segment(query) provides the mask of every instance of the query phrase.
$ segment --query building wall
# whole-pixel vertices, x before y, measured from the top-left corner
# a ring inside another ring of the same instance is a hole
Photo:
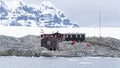
[[[85,34],[66,34],[65,36],[65,40],[68,41],[84,41],[85,39]]]
[[[41,47],[44,47],[48,49],[49,50],[56,50],[58,46],[57,45],[57,40],[53,39],[55,38],[49,37],[47,37],[41,40]]]

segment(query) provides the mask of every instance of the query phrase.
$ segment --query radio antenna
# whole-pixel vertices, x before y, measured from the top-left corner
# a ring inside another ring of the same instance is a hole
[[[98,15],[99,13],[99,37],[101,37],[101,11],[99,11]]]

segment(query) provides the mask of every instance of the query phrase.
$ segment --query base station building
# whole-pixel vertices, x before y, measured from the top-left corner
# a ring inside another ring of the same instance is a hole
[[[83,33],[78,33],[74,34],[70,33],[66,34],[62,34],[57,32],[56,33],[50,34],[42,34],[41,37],[41,47],[44,47],[50,50],[57,50],[59,48],[58,43],[60,41],[72,41],[81,42],[85,41],[85,34]]]

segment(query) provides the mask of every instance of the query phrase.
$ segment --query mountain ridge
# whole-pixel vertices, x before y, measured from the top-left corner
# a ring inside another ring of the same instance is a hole
[[[54,28],[69,27],[80,27],[76,24],[71,23],[69,19],[66,17],[65,16],[63,12],[58,9],[49,1],[45,1],[41,3],[39,8],[36,8],[36,7],[25,4],[22,0],[17,0],[16,2],[12,2],[18,4],[15,6],[11,6],[11,8],[10,8],[6,5],[9,5],[3,1],[0,1],[1,5],[0,3],[0,9],[3,9],[1,10],[0,11],[1,14],[0,17],[1,22],[0,25],[7,26],[21,26],[36,27],[41,27]]]

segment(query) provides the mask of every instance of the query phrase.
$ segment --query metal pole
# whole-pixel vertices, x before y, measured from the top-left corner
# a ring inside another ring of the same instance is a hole
[[[101,37],[101,12],[99,10],[99,37]]]

